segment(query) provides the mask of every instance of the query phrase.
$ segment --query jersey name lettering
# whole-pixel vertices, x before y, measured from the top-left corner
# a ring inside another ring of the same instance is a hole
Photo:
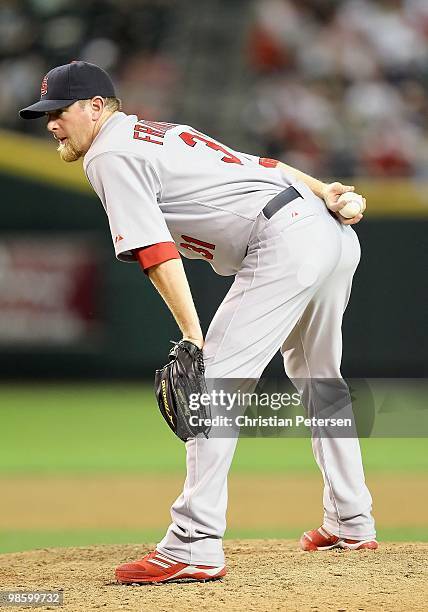
[[[176,124],[142,120],[135,124],[133,139],[141,140],[155,144],[163,145],[163,139],[167,131],[175,127]]]

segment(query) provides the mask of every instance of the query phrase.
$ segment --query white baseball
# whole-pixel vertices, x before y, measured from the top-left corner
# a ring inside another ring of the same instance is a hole
[[[346,205],[338,211],[345,218],[349,219],[354,217],[365,210],[365,206],[364,201],[361,195],[351,192],[346,192],[340,196],[337,203],[344,204]]]

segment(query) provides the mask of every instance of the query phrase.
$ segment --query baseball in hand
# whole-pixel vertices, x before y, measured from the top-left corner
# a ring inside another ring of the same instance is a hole
[[[353,192],[346,192],[340,196],[337,203],[344,204],[346,205],[338,211],[342,216],[348,219],[355,217],[357,214],[362,213],[365,209],[365,204],[362,196]]]

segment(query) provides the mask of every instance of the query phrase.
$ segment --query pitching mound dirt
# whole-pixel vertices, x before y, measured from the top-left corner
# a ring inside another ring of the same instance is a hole
[[[428,543],[384,543],[378,551],[332,551],[321,553],[305,553],[297,549],[296,543],[282,540],[252,540],[248,541],[225,541],[229,573],[223,580],[217,582],[134,586],[119,586],[114,580],[113,570],[117,564],[139,558],[152,549],[152,545],[106,546],[38,550],[29,552],[0,555],[0,582],[2,590],[63,589],[64,609],[71,612],[80,612],[97,609],[109,611],[125,610],[129,611],[184,612],[224,610],[242,612],[281,610],[292,611],[392,611],[402,612],[406,610],[418,611],[427,610],[428,592]],[[14,611],[29,609],[13,607]]]

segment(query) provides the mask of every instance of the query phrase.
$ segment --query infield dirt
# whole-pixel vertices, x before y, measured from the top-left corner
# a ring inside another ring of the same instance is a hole
[[[182,488],[183,475],[98,475],[69,476],[61,475],[26,475],[0,477],[1,502],[0,507],[0,531],[25,529],[29,530],[118,529],[165,529],[170,522],[170,506]],[[322,522],[322,480],[319,474],[260,475],[250,474],[230,474],[229,482],[228,528],[258,531],[265,529],[278,530],[282,528],[309,529],[317,527]],[[428,481],[426,474],[371,474],[368,482],[374,499],[374,514],[379,528],[418,527],[427,529]]]
[[[109,611],[192,612],[200,610],[207,612],[221,610],[235,612],[272,611],[379,611],[398,612],[427,610],[428,592],[428,543],[384,543],[378,551],[335,551],[307,553],[298,550],[296,542],[281,540],[261,540],[231,541],[225,543],[229,573],[224,579],[215,582],[134,586],[118,585],[114,579],[114,567],[118,564],[141,557],[151,549],[152,545],[106,546],[42,550],[0,555],[0,581],[2,590],[63,589],[64,609],[68,612],[80,612],[99,609]],[[13,607],[14,610],[29,610],[23,607]],[[37,609],[59,609],[46,607]]]
[[[114,580],[115,565],[143,557],[155,545],[145,544],[46,549],[0,555],[0,589],[29,590],[64,589],[64,610],[68,612],[84,612],[92,610],[143,612],[280,611],[331,611],[400,612],[428,610],[428,543],[382,543],[378,551],[331,551],[323,553],[305,553],[299,550],[296,541],[276,540],[225,540],[225,547],[229,574],[221,581],[215,582],[133,587],[119,586]],[[180,476],[119,475],[102,477],[97,475],[83,477],[61,476],[4,477],[0,479],[2,498],[0,525],[2,529],[66,529],[92,528],[117,529],[158,528],[169,524],[169,505],[182,485]],[[260,527],[278,529],[282,526],[311,528],[320,523],[321,482],[318,475],[301,477],[297,475],[277,476],[231,475],[229,525],[257,531]],[[374,493],[376,518],[385,527],[426,525],[426,476],[370,475],[370,485]]]

